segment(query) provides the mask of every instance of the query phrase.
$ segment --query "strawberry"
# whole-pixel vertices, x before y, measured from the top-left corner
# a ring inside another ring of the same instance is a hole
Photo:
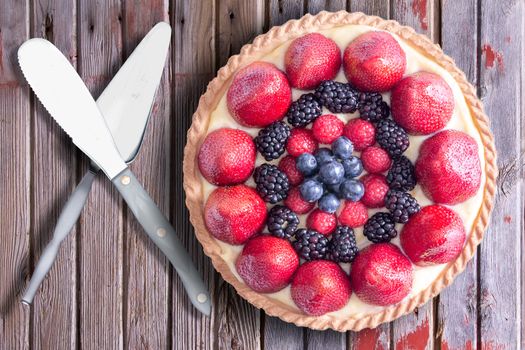
[[[385,176],[377,174],[367,174],[360,179],[363,184],[365,189],[365,192],[361,200],[368,208],[379,208],[385,206],[385,197],[389,189],[389,187]]]
[[[361,159],[364,168],[367,172],[372,173],[383,173],[387,171],[391,166],[392,161],[389,155],[386,151],[379,147],[374,146],[370,146],[364,150],[361,154]]]
[[[477,143],[472,137],[462,132],[453,130],[444,130],[425,140],[421,145],[415,167],[416,177],[426,196],[436,203],[452,205],[463,202],[476,194],[480,186],[481,178],[481,168]]]
[[[290,243],[286,240],[267,235],[263,235],[252,238],[247,242],[235,263],[237,271],[245,283],[253,290],[260,293],[272,293],[280,290],[287,286],[290,282],[294,273],[299,265],[299,259],[297,254]]]
[[[295,186],[301,184],[304,178],[302,174],[298,170],[296,166],[296,158],[288,154],[279,161],[278,168],[287,175],[290,185]]]
[[[249,65],[241,69],[235,76],[227,93],[227,105],[229,110],[233,117],[239,124],[250,127],[264,127],[282,118],[287,111],[291,103],[291,89],[285,74],[274,65],[266,62],[254,62]]]
[[[353,228],[363,226],[367,222],[368,218],[368,210],[364,204],[359,201],[355,202],[349,201],[345,201],[342,209],[338,216],[338,220],[340,224]]]
[[[447,263],[456,259],[461,252],[466,238],[466,234],[464,225],[459,215],[452,210],[444,206],[438,205],[432,205],[421,208],[421,211],[412,216],[402,230],[400,236],[401,245],[404,251],[413,263],[417,265],[422,266]]]
[[[319,209],[316,209],[310,213],[307,218],[306,225],[307,228],[314,230],[326,236],[330,235],[333,232],[337,225],[337,219],[335,215],[323,211]]]
[[[297,157],[304,153],[313,153],[317,149],[318,145],[317,141],[314,138],[311,130],[302,128],[295,128],[291,130],[290,136],[287,141],[286,148],[287,152],[292,156]]]
[[[335,116],[336,115],[326,114],[318,117],[314,122],[312,126],[312,130],[314,138],[320,143],[329,144],[333,143],[338,137],[342,136],[344,127],[344,122]]]
[[[208,182],[220,186],[237,184],[245,182],[253,171],[256,157],[256,151],[254,143],[250,135],[241,130],[224,128],[209,133],[206,137],[200,148],[198,155],[198,165],[201,173]]]
[[[413,268],[410,261],[401,251],[397,246],[389,243],[378,243],[369,246],[360,251],[352,264],[350,275],[351,284],[357,296],[363,301],[370,304],[384,306],[391,305],[397,303],[407,296],[411,290],[413,277]]]
[[[358,118],[350,120],[345,126],[342,134],[352,141],[355,151],[361,151],[374,144],[375,142],[375,129],[372,123]]]
[[[204,217],[206,226],[209,232],[216,238],[227,243],[234,245],[242,244],[255,234],[259,233],[263,228],[266,220],[267,214],[266,206],[264,202],[254,189],[245,185],[238,185],[227,187],[218,187],[208,197],[204,210]]]
[[[380,92],[390,90],[394,84],[400,80],[405,72],[406,64],[406,57],[404,52],[397,41],[389,33],[377,31],[371,31],[361,35],[352,41],[347,47],[344,52],[343,59],[343,66],[345,74],[349,82],[361,91],[374,92]]]
[[[300,214],[305,214],[309,212],[314,208],[315,204],[305,201],[302,197],[300,193],[299,187],[294,187],[289,190],[288,197],[284,200],[284,204],[290,209],[297,214],[302,215]]]
[[[452,115],[454,107],[454,99],[452,90],[446,82],[439,76],[435,74],[426,72],[418,72],[404,78],[393,87],[391,97],[391,111],[393,119],[409,133],[416,135],[425,135],[433,133],[445,127]]]
[[[341,53],[339,47],[334,41],[318,33],[310,33],[294,40],[288,48],[285,54],[285,70],[292,87],[304,90],[314,89],[318,85],[325,80],[332,80],[337,74],[341,65]]]
[[[347,275],[337,263],[331,261],[321,260],[317,260],[304,263],[298,268],[291,284],[291,296],[296,305],[304,312],[309,315],[318,316],[341,309],[349,300],[352,292],[350,283]]]

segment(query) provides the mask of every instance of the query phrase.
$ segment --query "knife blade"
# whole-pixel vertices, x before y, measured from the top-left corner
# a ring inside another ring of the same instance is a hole
[[[143,134],[148,121],[155,92],[161,77],[169,45],[171,34],[171,28],[168,23],[160,22],[151,29],[135,49],[97,100],[97,104],[108,124],[119,152],[128,164],[133,161],[142,143]],[[98,168],[91,166],[71,195],[58,218],[57,223],[51,239],[44,249],[36,265],[30,281],[22,297],[22,303],[27,305],[31,304],[41,283],[51,268],[55,260],[62,242],[67,236],[78,219],[88,196]]]
[[[115,185],[145,231],[153,241],[168,258],[179,275],[193,305],[204,314],[209,315],[211,306],[209,294],[191,259],[181,244],[173,228],[140,184],[119,154],[106,123],[95,102],[81,78],[60,51],[49,42],[43,39],[29,39],[18,49],[18,59],[23,73],[38,98],[50,114],[72,139],[73,143],[94,161]]]

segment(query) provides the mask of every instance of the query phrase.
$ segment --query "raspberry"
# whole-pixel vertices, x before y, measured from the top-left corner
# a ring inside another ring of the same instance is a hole
[[[385,176],[376,174],[368,174],[361,178],[361,180],[365,188],[365,193],[361,200],[367,207],[372,208],[377,208],[385,206],[385,196],[389,189]]]
[[[349,121],[345,126],[343,131],[343,135],[350,139],[352,142],[356,151],[361,151],[368,147],[373,145],[375,142],[376,133],[373,124],[367,121],[357,118],[356,118]]]
[[[321,143],[326,144],[330,144],[343,134],[344,123],[338,118],[334,115],[328,114],[321,116],[314,121],[312,128],[313,135],[316,140]]]
[[[288,197],[284,200],[284,204],[290,209],[297,214],[302,215],[300,214],[305,214],[309,212],[314,208],[315,204],[305,201],[302,197],[300,193],[299,187],[294,187],[288,192]]]
[[[328,240],[325,236],[318,232],[314,230],[304,229],[300,229],[296,231],[295,236],[296,240],[292,244],[294,248],[300,257],[308,261],[313,260],[324,259],[328,252]]]
[[[345,201],[342,209],[338,217],[338,220],[340,224],[353,228],[359,227],[364,225],[368,219],[368,210],[364,204],[359,201],[355,202],[349,201]]]
[[[337,223],[337,219],[335,215],[323,211],[319,209],[316,209],[310,213],[307,218],[306,225],[308,229],[314,230],[326,236],[330,235],[336,227]]]
[[[381,148],[374,146],[370,146],[364,150],[361,154],[361,160],[363,164],[365,170],[370,173],[382,173],[387,171],[390,167],[392,162],[389,155],[386,151]]]
[[[333,233],[329,243],[329,255],[330,259],[336,262],[340,262],[347,263],[352,262],[358,253],[358,249],[356,243],[355,235],[353,229],[347,226],[337,226],[336,231]]]
[[[272,235],[279,238],[290,239],[299,225],[299,219],[297,215],[287,207],[279,205],[276,205],[270,209],[268,214],[267,225],[269,233]]]
[[[259,131],[258,136],[254,139],[257,149],[264,157],[268,161],[279,158],[285,151],[286,142],[290,134],[290,127],[281,121],[277,121],[264,128]]]
[[[286,149],[289,154],[295,157],[297,157],[303,153],[314,153],[318,146],[317,142],[314,138],[311,130],[302,128],[296,128],[292,129],[291,133],[286,145]]]
[[[289,182],[290,186],[296,186],[303,182],[304,177],[298,170],[296,166],[296,158],[288,154],[279,161],[278,168],[287,175]]]
[[[289,191],[289,184],[287,176],[274,165],[268,164],[263,164],[255,169],[253,177],[256,184],[256,190],[265,202],[268,202],[274,204],[286,198]]]
[[[322,109],[320,104],[312,93],[308,93],[303,95],[296,101],[292,103],[287,113],[287,119],[290,124],[295,127],[303,127],[309,124],[321,115]]]
[[[363,233],[369,240],[375,243],[380,243],[389,242],[393,238],[397,236],[397,232],[395,228],[395,222],[391,214],[383,212],[378,212],[369,219],[365,225]]]

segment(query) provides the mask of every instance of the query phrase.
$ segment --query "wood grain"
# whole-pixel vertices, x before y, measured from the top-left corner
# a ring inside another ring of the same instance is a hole
[[[523,77],[523,30],[525,17],[523,1],[507,1],[495,2],[482,0],[480,17],[480,48],[481,52],[479,81],[481,97],[485,105],[486,112],[490,119],[498,151],[498,164],[501,170],[500,179],[510,178],[508,172],[516,172],[518,179],[523,172],[519,166],[513,169],[506,165],[514,163],[522,157],[523,141],[522,119],[523,111],[523,81],[519,82],[516,77]],[[523,279],[523,273],[520,269],[521,251],[519,242],[522,237],[523,218],[522,181],[501,182],[498,194],[490,225],[480,249],[479,259],[480,265],[479,307],[480,327],[479,345],[483,349],[520,348],[520,283]]]
[[[172,70],[173,86],[170,139],[171,208],[172,222],[182,242],[187,248],[214,297],[215,273],[208,258],[204,256],[202,249],[194,237],[193,228],[189,222],[187,210],[184,203],[184,193],[182,189],[182,161],[187,129],[191,123],[191,117],[196,107],[197,99],[203,92],[208,82],[213,76],[215,69],[215,3],[211,1],[193,2],[177,1],[172,3],[172,26],[174,30],[172,44]],[[172,299],[171,340],[173,349],[210,349],[214,347],[213,323],[215,319],[217,304],[215,303],[212,318],[204,316],[194,309],[187,297],[180,281],[172,269],[173,280],[172,285]]]
[[[95,181],[93,188],[80,220],[79,259],[80,278],[79,295],[80,310],[79,321],[80,347],[87,349],[113,349],[122,348],[124,344],[123,323],[123,233],[122,200],[110,181],[100,174]],[[78,11],[79,52],[78,65],[81,76],[94,96],[97,97],[120,67],[123,54],[122,48],[121,5],[120,1],[93,1],[80,0]],[[85,171],[87,164],[82,164],[81,171]]]
[[[50,239],[62,208],[79,179],[77,175],[78,164],[76,150],[70,139],[35,98],[33,108],[34,112],[32,137],[34,146],[32,150],[33,160],[32,217],[32,259],[35,264],[38,260],[42,251]],[[78,343],[77,334],[77,265],[77,231],[75,227],[61,246],[57,259],[47,278],[43,282],[33,304],[32,329],[32,348],[55,349],[75,348]],[[32,11],[34,22],[31,37],[44,37],[55,44],[74,65],[77,61],[76,32],[75,24],[76,14],[76,3],[69,1],[51,1],[44,0],[35,2]]]
[[[396,349],[414,348],[421,349],[432,349],[434,337],[433,334],[434,325],[433,300],[430,300],[414,312],[398,319],[391,323],[392,329],[392,342]],[[427,35],[436,42],[439,40],[439,28],[434,19],[439,17],[435,9],[435,2],[428,0],[392,0],[391,6],[392,10],[390,14],[391,18],[398,21],[402,24],[411,26],[418,32]]]
[[[166,349],[170,341],[170,334],[168,322],[170,310],[169,299],[169,261],[145,234],[142,228],[131,212],[127,209],[125,216],[124,249],[124,283],[123,287],[124,301],[124,347],[131,348]],[[166,68],[151,110],[150,120],[144,136],[144,141],[136,160],[131,166],[131,168],[152,198],[165,214],[169,216],[169,202],[170,176],[169,172],[170,102],[170,69]],[[168,21],[168,3],[163,0],[146,2],[139,1],[126,1],[124,5],[123,22],[123,45],[125,56],[129,55],[140,41],[155,24],[161,21]]]
[[[0,347],[7,349],[28,349],[30,340],[30,310],[19,303],[21,290],[27,281],[29,269],[30,199],[30,177],[31,173],[30,154],[30,115],[29,90],[20,74],[16,59],[16,52],[20,43],[28,38],[27,16],[29,8],[26,2],[8,1],[3,4],[11,11],[0,11],[0,209],[0,234],[2,238],[0,244]]]
[[[477,255],[475,255],[468,265],[463,273],[456,277],[454,283],[442,292],[439,297],[437,317],[436,345],[446,349],[462,349],[475,347],[477,339],[477,315],[476,311],[477,295]],[[452,1],[448,0],[441,3],[441,44],[444,52],[452,57],[456,63],[466,74],[469,81],[473,84],[477,85],[477,4],[476,0],[460,1]]]
[[[324,10],[329,11],[335,12],[341,10],[347,10],[347,0],[307,0],[307,12],[314,15]]]

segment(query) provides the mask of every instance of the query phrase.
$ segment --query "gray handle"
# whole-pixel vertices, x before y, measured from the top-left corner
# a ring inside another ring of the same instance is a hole
[[[51,240],[44,249],[40,258],[36,266],[28,286],[22,298],[22,302],[27,305],[31,304],[38,288],[45,277],[51,268],[56,258],[60,246],[62,242],[67,236],[77,221],[88,197],[96,173],[90,169],[84,176],[74,191],[65,205],[59,217]]]
[[[127,168],[115,177],[112,181],[147,234],[161,251],[165,254],[177,272],[193,305],[200,311],[206,315],[210,315],[211,309],[211,303],[210,296],[199,273],[196,269],[191,258],[181,244],[173,228],[138,181],[130,170]]]

